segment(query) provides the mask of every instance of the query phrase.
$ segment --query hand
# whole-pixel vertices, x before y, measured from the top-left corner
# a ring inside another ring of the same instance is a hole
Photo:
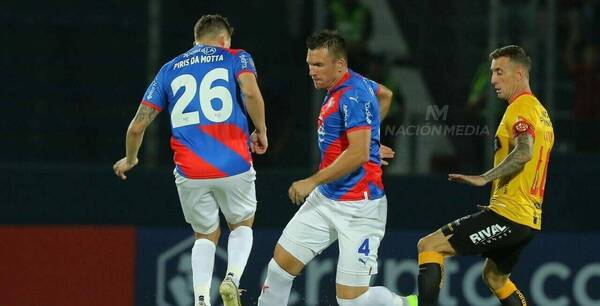
[[[380,144],[380,149],[379,154],[380,152],[380,157],[382,165],[389,165],[389,162],[383,159],[390,159],[394,157],[395,156],[395,152],[389,147],[382,144]]]
[[[300,180],[293,183],[289,189],[288,192],[289,197],[292,202],[297,205],[301,205],[309,194],[315,189],[317,185],[310,177],[306,179]]]
[[[130,170],[138,164],[138,160],[137,157],[133,163],[129,162],[126,157],[124,157],[118,161],[113,165],[113,169],[116,175],[122,179],[126,181],[127,177],[125,173]]]
[[[486,185],[488,182],[486,179],[479,175],[473,176],[457,174],[450,174],[449,173],[448,178],[449,181],[461,183],[479,187],[482,186]]]
[[[266,132],[260,132],[256,129],[251,135],[251,151],[254,153],[261,155],[265,153],[266,153],[268,146],[268,140]]]

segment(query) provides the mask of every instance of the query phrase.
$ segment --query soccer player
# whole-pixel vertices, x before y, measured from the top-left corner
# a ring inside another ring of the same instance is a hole
[[[203,15],[194,26],[195,46],[164,65],[148,88],[136,114],[129,126],[126,138],[126,156],[114,164],[113,169],[117,176],[126,179],[125,173],[138,164],[137,156],[145,130],[161,110],[168,109],[171,121],[172,135],[170,143],[174,154],[175,169],[174,176],[185,219],[194,229],[196,240],[192,249],[192,264],[195,305],[200,306],[210,305],[210,291],[216,247],[220,235],[219,210],[223,213],[231,231],[228,241],[228,264],[226,276],[220,287],[220,293],[226,306],[241,305],[238,290],[239,282],[247,262],[253,241],[252,225],[256,208],[255,185],[255,172],[252,165],[251,152],[264,155],[268,146],[267,132],[263,99],[257,83],[255,66],[249,53],[240,49],[229,49],[233,30],[226,18],[219,15]],[[252,120],[255,130],[250,136],[247,119],[248,114]]]
[[[371,276],[377,273],[377,252],[385,231],[387,208],[387,201],[383,190],[379,140],[380,114],[376,92],[386,91],[391,100],[391,92],[374,82],[348,69],[344,40],[337,33],[330,31],[321,31],[309,36],[306,42],[309,72],[315,87],[328,90],[318,118],[318,143],[321,153],[320,170],[308,178],[294,182],[289,189],[289,197],[294,204],[303,204],[284,230],[274,250],[274,256],[269,263],[267,276],[258,302],[259,306],[278,306],[287,305],[293,280],[314,257],[338,239],[340,251],[336,279],[336,294],[338,303],[343,306],[406,305],[406,299],[396,295],[384,287],[369,287]]]
[[[541,211],[549,159],[554,140],[553,126],[546,110],[531,92],[529,81],[529,73],[531,66],[531,60],[520,46],[511,45],[494,50],[490,55],[492,76],[491,82],[499,98],[508,102],[508,106],[496,133],[495,145],[494,168],[480,175],[449,174],[450,181],[477,186],[483,186],[491,182],[492,188],[490,203],[479,212],[459,219],[423,238],[418,243],[419,276],[418,281],[420,306],[437,305],[441,282],[444,258],[453,255],[480,255],[486,259],[483,274],[484,281],[504,306],[527,305],[525,298],[509,277],[523,249],[541,228]]]

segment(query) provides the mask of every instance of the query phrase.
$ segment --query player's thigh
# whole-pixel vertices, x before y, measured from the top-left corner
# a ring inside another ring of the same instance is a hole
[[[252,167],[246,172],[226,178],[213,181],[213,185],[214,194],[217,200],[219,207],[225,218],[230,225],[237,224],[252,218],[256,212],[257,204],[255,186],[256,173]]]
[[[333,215],[332,218],[338,233],[339,245],[339,256],[336,279],[336,284],[352,287],[361,287],[369,285],[371,276],[378,273],[378,250],[385,233],[386,220],[387,216],[387,199],[384,197],[376,200],[356,201],[336,204],[339,212]]]
[[[452,256],[456,253],[449,241],[449,236],[447,236],[443,233],[442,229],[439,229],[434,232],[420,239],[417,244],[417,248],[419,253],[428,252],[435,252],[440,253],[446,256]]]
[[[523,251],[535,236],[536,231],[526,226],[507,221],[508,222],[499,223],[506,228],[506,235],[502,235],[501,239],[497,239],[492,245],[494,248],[482,255],[494,261],[497,270],[499,273],[507,275],[511,273],[514,267],[518,262]]]
[[[505,234],[506,229],[499,224],[497,219],[490,211],[486,210],[469,215],[458,219],[441,228],[441,231],[458,255],[476,255],[483,254],[497,247],[493,244]]]
[[[178,177],[176,183],[178,194],[185,219],[192,227],[196,233],[205,234],[214,232],[219,227],[219,210],[215,199],[210,189],[203,180],[194,180]]]
[[[305,265],[317,255],[334,242],[337,240],[337,234],[334,228],[326,216],[332,212],[321,210],[321,204],[313,192],[288,223],[284,229],[278,243],[284,249]]]

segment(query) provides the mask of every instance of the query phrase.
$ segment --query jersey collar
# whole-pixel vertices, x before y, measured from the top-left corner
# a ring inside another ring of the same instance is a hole
[[[335,91],[338,91],[336,90],[351,77],[351,71],[349,70],[342,76],[343,77],[339,80],[332,86],[327,90],[328,94],[330,94]]]
[[[516,100],[520,97],[524,95],[531,95],[533,96],[532,92],[528,91],[527,91],[520,93],[520,94],[513,98],[514,99],[509,100],[508,104],[510,104]]]

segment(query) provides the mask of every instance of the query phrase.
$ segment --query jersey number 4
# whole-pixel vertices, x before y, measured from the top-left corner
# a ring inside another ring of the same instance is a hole
[[[369,244],[369,238],[365,239],[358,249],[358,253],[364,254],[365,256],[369,256],[370,251]]]
[[[173,128],[176,128],[200,123],[200,116],[198,111],[184,112],[184,111],[192,101],[199,88],[199,94],[200,108],[205,117],[210,121],[218,123],[223,122],[231,116],[233,109],[233,100],[230,91],[224,86],[211,86],[216,80],[223,80],[229,83],[229,74],[227,69],[223,68],[215,68],[207,73],[202,79],[198,89],[196,78],[192,75],[188,74],[184,74],[177,77],[171,82],[171,88],[174,96],[178,92],[181,87],[184,87],[184,91],[180,98],[176,101],[171,113],[171,121]],[[213,107],[212,102],[213,98],[221,101],[222,107],[218,110]]]

